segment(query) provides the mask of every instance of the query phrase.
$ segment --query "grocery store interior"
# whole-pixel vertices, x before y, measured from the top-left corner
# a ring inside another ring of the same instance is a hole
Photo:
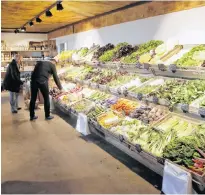
[[[205,1],[44,1],[1,1],[1,164],[1,194],[194,194],[205,194],[205,24],[202,19],[205,18]],[[36,80],[43,76],[46,80],[43,84]],[[38,91],[36,101],[33,102],[36,85]],[[49,79],[43,75],[45,69],[50,75]],[[35,106],[35,115],[29,113]],[[46,112],[47,107],[51,113],[48,118]],[[47,84],[46,92],[41,88]]]

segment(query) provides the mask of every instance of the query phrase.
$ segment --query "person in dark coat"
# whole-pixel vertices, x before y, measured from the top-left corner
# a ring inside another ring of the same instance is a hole
[[[38,90],[40,89],[44,99],[44,104],[45,118],[46,120],[50,120],[54,118],[54,117],[50,115],[50,106],[49,93],[49,89],[48,82],[50,75],[52,75],[57,86],[61,91],[62,89],[62,87],[59,78],[58,78],[55,65],[56,65],[56,61],[54,59],[50,59],[47,61],[38,61],[35,67],[31,77],[31,91],[30,110],[30,119],[31,121],[36,119],[39,117],[35,116],[34,108],[35,110],[35,104],[37,97]]]
[[[14,113],[18,113],[18,109],[19,110],[22,108],[18,107],[18,99],[20,88],[20,87],[23,83],[20,79],[20,75],[19,66],[21,63],[21,61],[22,57],[18,54],[16,54],[14,58],[10,64],[9,65],[7,69],[5,77],[3,83],[3,87],[4,89],[9,91],[10,93],[10,98],[11,112]]]

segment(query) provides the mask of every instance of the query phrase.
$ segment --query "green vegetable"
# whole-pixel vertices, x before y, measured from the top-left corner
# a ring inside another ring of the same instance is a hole
[[[129,64],[133,64],[138,62],[138,57],[146,53],[147,53],[156,48],[164,42],[162,41],[156,40],[152,40],[150,41],[140,45],[139,46],[138,50],[127,56],[122,58],[121,61],[122,62],[126,64],[126,63]]]
[[[190,51],[186,53],[179,59],[175,62],[176,65],[182,67],[197,66],[201,65],[203,64],[203,60],[197,60],[193,58],[194,54],[195,54],[200,51],[205,51],[205,45],[201,45],[197,46],[191,49]]]
[[[107,62],[112,61],[113,58],[118,51],[122,46],[128,45],[128,43],[120,43],[113,49],[109,50],[105,52],[104,53],[104,54],[99,57],[99,61],[103,62]]]

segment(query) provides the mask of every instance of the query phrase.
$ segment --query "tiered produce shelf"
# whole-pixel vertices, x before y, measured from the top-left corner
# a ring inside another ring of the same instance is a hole
[[[66,51],[58,56],[62,60],[58,67],[58,74],[67,92],[61,95],[57,89],[53,88],[50,93],[53,98],[55,105],[65,113],[77,116],[81,112],[87,115],[90,131],[100,136],[157,173],[163,175],[164,160],[170,160],[181,166],[192,173],[194,181],[199,185],[202,190],[205,186],[205,163],[193,162],[192,159],[196,158],[205,158],[205,154],[198,150],[197,147],[203,149],[205,142],[205,101],[205,45],[176,45],[168,46],[161,41],[150,41],[150,42],[133,47],[124,42],[116,46],[109,44],[103,47],[96,46],[89,49],[83,48],[79,50]],[[187,148],[187,152],[183,152],[183,157],[178,156],[181,149],[176,150],[169,154],[168,148],[176,143]],[[176,152],[175,157],[170,156]],[[191,63],[196,63],[195,67]],[[199,170],[197,166],[201,167]]]

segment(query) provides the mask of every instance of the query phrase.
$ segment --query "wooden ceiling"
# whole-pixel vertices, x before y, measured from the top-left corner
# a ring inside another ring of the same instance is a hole
[[[134,3],[133,1],[63,1],[62,4],[64,8],[62,11],[57,11],[55,6],[50,10],[54,16],[50,17],[46,17],[44,13],[40,18],[42,19],[42,23],[36,23],[34,20],[34,26],[26,25],[27,32],[39,32],[47,33],[54,30],[67,25],[98,15],[115,10]],[[14,29],[22,27],[26,23],[37,16],[43,11],[56,2],[57,1],[1,1],[1,10],[2,14],[1,23],[1,28],[2,32],[9,31],[13,31]]]

